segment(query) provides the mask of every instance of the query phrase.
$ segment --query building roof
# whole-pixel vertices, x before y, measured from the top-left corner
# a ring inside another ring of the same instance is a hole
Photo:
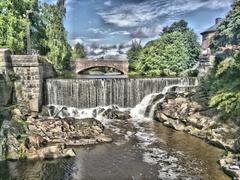
[[[201,35],[212,32],[216,32],[217,28],[219,24],[216,24],[212,26],[200,34],[203,34]]]

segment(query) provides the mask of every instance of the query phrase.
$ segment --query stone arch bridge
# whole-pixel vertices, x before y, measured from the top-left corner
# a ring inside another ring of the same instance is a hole
[[[122,74],[127,75],[128,73],[128,68],[129,64],[127,60],[91,60],[83,59],[80,59],[72,61],[72,68],[75,72],[79,74],[85,72],[85,71],[100,67],[105,67],[112,68],[118,71]]]

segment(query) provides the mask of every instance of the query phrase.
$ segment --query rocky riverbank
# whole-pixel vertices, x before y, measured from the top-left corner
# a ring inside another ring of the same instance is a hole
[[[25,106],[12,106],[1,111],[1,115],[5,120],[1,122],[0,141],[0,152],[2,155],[2,159],[12,160],[25,159],[50,159],[62,157],[69,157],[76,156],[72,146],[81,146],[107,142],[111,142],[112,138],[105,134],[104,126],[97,118],[99,114],[105,119],[111,119],[123,121],[132,118],[129,111],[123,111],[116,106],[104,108],[97,108],[90,111],[93,114],[91,116],[96,118],[84,118],[83,111],[74,108],[60,107],[49,107],[49,109],[43,109],[43,112],[39,114],[33,114]],[[153,107],[156,108],[154,112],[154,119],[160,122],[165,126],[172,128],[178,131],[182,131],[202,139],[211,144],[225,150],[226,154],[219,162],[224,171],[229,175],[235,178],[240,178],[240,163],[238,154],[240,151],[240,129],[236,120],[234,124],[232,120],[222,121],[218,112],[213,108],[209,108],[207,96],[202,90],[197,92],[179,93],[168,93],[165,95],[157,96],[153,101],[154,106],[148,105],[147,111]],[[156,102],[159,102],[156,107]]]
[[[2,159],[12,160],[25,159],[49,159],[61,157],[70,157],[75,156],[74,150],[70,147],[75,146],[89,145],[106,142],[111,142],[112,138],[104,134],[104,127],[101,122],[95,119],[91,118],[80,119],[68,118],[64,118],[62,119],[58,117],[41,116],[37,114],[33,115],[33,114],[29,112],[27,108],[19,106],[14,106],[10,108],[12,117],[10,119],[12,120],[4,120],[1,125],[0,138],[0,151],[2,155]]]
[[[170,93],[166,95],[162,101],[158,105],[154,113],[154,119],[162,123],[166,126],[174,129],[178,131],[183,131],[190,134],[200,138],[204,140],[208,143],[223,149],[227,152],[233,152],[234,155],[240,152],[240,130],[239,125],[236,120],[234,124],[232,120],[222,121],[218,112],[213,108],[209,108],[207,96],[203,91],[197,91],[197,92],[177,94],[175,93]],[[236,155],[232,156],[226,155],[219,162],[224,171],[233,177],[240,179],[240,162]]]

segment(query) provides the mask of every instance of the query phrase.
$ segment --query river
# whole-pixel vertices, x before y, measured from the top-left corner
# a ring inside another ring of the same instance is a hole
[[[184,180],[188,179],[199,180],[224,180],[230,178],[224,174],[217,162],[223,153],[223,151],[207,144],[201,140],[190,135],[167,128],[152,119],[150,112],[148,117],[144,116],[150,102],[157,96],[156,92],[165,92],[166,87],[174,85],[184,85],[188,86],[197,84],[197,79],[165,78],[161,78],[127,79],[123,78],[115,79],[102,79],[76,79],[68,80],[50,79],[46,82],[48,103],[58,108],[62,105],[68,106],[73,108],[67,108],[68,113],[63,116],[79,118],[94,117],[103,123],[105,127],[105,133],[113,137],[113,143],[79,147],[74,147],[77,156],[73,158],[67,158],[52,160],[38,160],[30,161],[24,160],[15,162],[7,161],[0,162],[0,179],[25,179],[36,180],[40,179],[53,180],[66,180],[70,179],[77,180],[149,180],[158,179],[167,180],[180,179]],[[104,118],[100,113],[95,116],[99,109],[111,103],[126,106],[124,110],[130,110],[132,118],[128,120],[113,120]],[[106,94],[112,94],[115,98],[107,97]],[[99,105],[99,108],[91,108],[89,107]],[[146,91],[139,91],[142,87]],[[89,109],[81,109],[84,106]]]
[[[229,179],[221,170],[217,163],[218,158],[222,155],[223,151],[207,144],[201,140],[181,132],[177,132],[171,129],[165,127],[149,118],[140,117],[135,117],[129,120],[110,120],[99,116],[98,118],[106,127],[106,133],[113,136],[114,141],[109,144],[103,144],[91,146],[73,148],[78,156],[68,159],[23,161],[13,162],[10,161],[0,162],[0,179],[26,179],[66,180],[70,179],[79,180],[86,180],[90,179],[95,180],[126,180],[130,179],[134,180],[159,179],[167,180],[174,179],[189,179],[220,180]],[[92,110],[86,110],[85,117],[90,116]]]

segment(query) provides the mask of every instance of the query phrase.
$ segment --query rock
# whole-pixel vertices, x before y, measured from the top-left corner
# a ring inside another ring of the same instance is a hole
[[[203,116],[198,113],[194,113],[196,114],[192,114],[187,117],[186,118],[186,123],[188,126],[192,126],[199,129],[203,129],[203,128],[208,126],[208,121],[209,119],[207,117]]]
[[[6,140],[6,159],[11,160],[16,160],[20,159],[22,155],[19,152],[19,144],[18,146],[19,142],[18,141],[14,136],[10,135],[9,135]]]
[[[39,114],[36,112],[32,112],[31,115],[31,117],[35,119],[38,118]]]
[[[0,124],[1,126],[1,122],[4,120],[10,120],[12,116],[10,109],[11,108],[1,107],[0,105]]]
[[[22,114],[20,110],[21,109],[15,108],[12,110],[12,113],[13,115],[22,116]]]
[[[169,118],[163,113],[162,113],[159,111],[158,110],[155,114],[155,118],[153,119],[156,119],[158,121],[162,122],[162,123],[166,121],[168,121]]]
[[[64,118],[65,119],[57,118],[47,118],[49,117],[41,118],[38,114],[35,116],[29,114],[25,118],[25,110],[23,106],[22,108],[15,108],[13,117],[11,121],[4,121],[1,128],[0,133],[0,153],[4,155],[2,156],[7,159],[16,160],[22,158],[28,158],[33,159],[37,158],[46,159],[51,159],[61,157],[72,157],[76,155],[72,149],[65,148],[65,145],[87,145],[100,143],[105,142],[111,142],[112,140],[110,137],[103,134],[104,128],[101,122],[95,119],[91,118],[82,119]],[[21,118],[24,116],[26,121]]]
[[[49,112],[49,108],[45,106],[43,106],[41,111],[40,115],[44,117],[50,117],[51,115]]]
[[[87,119],[76,120],[74,126],[75,130],[82,133],[83,135],[83,137],[88,138],[92,138],[96,136],[97,135],[98,135],[103,132],[104,128],[104,127],[101,122],[95,119],[91,118],[85,118]]]
[[[205,139],[211,144],[221,148],[240,152],[240,146],[239,139],[237,142],[236,137],[240,133],[237,132],[238,126],[235,124],[231,124],[230,122],[218,123],[217,112],[215,108],[209,108],[207,102],[206,93],[198,93],[188,94],[187,95],[181,94],[170,95],[166,95],[162,103],[160,103],[156,110],[154,115],[154,119],[161,122],[166,126],[180,131],[184,131],[195,136],[200,138]]]
[[[207,131],[202,130],[195,128],[194,129],[191,125],[189,128],[189,125],[186,129],[186,133],[187,132],[192,135],[194,136],[202,139],[205,140],[207,136]]]
[[[190,102],[189,107],[189,112],[192,113],[198,112],[202,110],[202,106],[196,102],[194,101],[192,102]]]
[[[234,179],[240,179],[240,169],[236,168],[234,167],[237,167],[232,165],[234,161],[234,159],[229,157],[224,157],[218,161],[224,172]]]
[[[64,149],[63,152],[63,156],[66,157],[75,157],[76,155],[74,151],[72,150],[74,149]]]
[[[55,159],[61,157],[74,157],[75,155],[74,151],[71,149],[65,149],[63,144],[56,144],[58,145],[53,145],[42,148],[31,153],[28,153],[27,158],[30,159]]]
[[[103,112],[103,116],[108,118],[109,119],[117,119],[124,120],[129,119],[131,118],[130,113],[129,111],[124,111],[124,112],[117,110],[119,109],[114,109],[110,108],[108,109]]]
[[[70,140],[67,142],[66,143],[67,146],[82,146],[89,145],[93,145],[98,143],[95,138],[92,138],[88,139],[84,139],[74,140]]]
[[[41,136],[39,135],[31,135],[27,137],[25,141],[25,146],[29,149],[33,149],[31,148],[38,149],[41,147],[46,146],[47,142],[48,141]]]
[[[240,152],[240,136],[239,136],[234,143],[234,148],[235,152]]]
[[[106,142],[109,143],[107,142],[112,142],[112,138],[103,134],[99,135],[96,139],[98,140],[96,141],[102,143]]]

